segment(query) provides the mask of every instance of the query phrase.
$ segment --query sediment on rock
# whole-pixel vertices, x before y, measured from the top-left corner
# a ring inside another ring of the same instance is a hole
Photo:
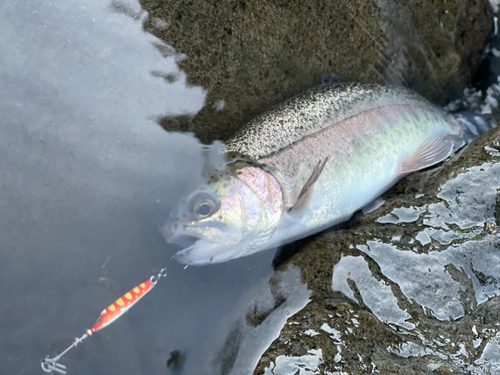
[[[196,115],[161,119],[161,125],[168,131],[192,131],[204,142],[222,139],[232,134],[238,126],[273,105],[319,83],[323,74],[335,74],[348,80],[397,84],[411,87],[428,99],[441,105],[460,96],[477,67],[493,26],[492,10],[487,0],[455,0],[444,2],[419,2],[410,4],[396,1],[332,1],[268,2],[256,0],[237,1],[233,0],[215,1],[141,0],[141,5],[150,14],[143,27],[187,58],[178,64],[186,72],[189,84],[203,87],[209,91],[205,107]]]

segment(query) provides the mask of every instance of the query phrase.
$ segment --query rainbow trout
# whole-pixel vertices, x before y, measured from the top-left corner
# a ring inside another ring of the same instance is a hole
[[[429,167],[442,161],[465,144],[462,135],[463,129],[454,118],[413,92],[406,89],[371,84],[342,83],[333,85],[315,87],[261,114],[246,124],[228,140],[222,150],[228,160],[223,167],[214,168],[206,172],[204,184],[186,196],[171,214],[169,220],[161,229],[166,241],[173,243],[191,240],[190,245],[176,254],[176,258],[183,264],[200,265],[228,261],[305,237],[347,220],[358,210],[367,205],[409,173]]]

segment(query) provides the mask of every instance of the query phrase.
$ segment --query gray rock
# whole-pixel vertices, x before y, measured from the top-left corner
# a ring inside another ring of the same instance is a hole
[[[221,139],[233,133],[238,126],[274,104],[317,84],[324,74],[335,74],[345,79],[363,82],[387,82],[409,86],[436,103],[443,104],[460,96],[477,67],[493,26],[492,10],[487,0],[449,0],[445,2],[413,2],[388,0],[296,1],[223,0],[219,1],[141,0],[141,5],[150,15],[143,28],[188,57],[178,63],[186,73],[189,84],[203,87],[209,90],[205,107],[194,117],[185,116],[161,119],[161,125],[169,131],[192,131],[204,142]],[[169,82],[179,77],[165,76]],[[162,53],[167,54],[173,52],[163,48]]]
[[[278,337],[264,353],[254,374],[292,374],[301,369],[300,363],[309,360],[309,373],[371,373],[375,371],[385,374],[435,373],[439,374],[470,373],[495,373],[500,370],[500,359],[497,350],[500,346],[500,320],[498,312],[500,287],[500,128],[496,128],[477,139],[461,153],[439,168],[411,175],[382,197],[383,204],[370,212],[357,214],[349,223],[349,228],[325,233],[317,237],[276,268],[281,274],[291,267],[302,271],[302,280],[312,292],[309,304],[288,319],[296,324],[285,324]]]

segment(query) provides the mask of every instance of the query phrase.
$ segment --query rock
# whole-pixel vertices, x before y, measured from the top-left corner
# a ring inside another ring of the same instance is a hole
[[[292,374],[301,369],[298,363],[308,362],[311,373],[359,373],[404,374],[427,373],[443,374],[484,373],[500,371],[500,332],[498,308],[500,293],[500,128],[495,128],[478,139],[442,167],[411,175],[381,197],[384,203],[370,213],[357,213],[348,224],[348,228],[324,233],[311,241],[277,267],[277,272],[281,274],[290,268],[300,268],[303,281],[311,291],[310,302],[287,320],[278,337],[264,353],[254,374]]]
[[[346,79],[364,82],[386,82],[407,85],[438,104],[443,104],[460,96],[477,67],[492,28],[492,10],[487,0],[451,0],[444,2],[414,2],[386,0],[366,1],[287,1],[229,0],[209,1],[201,0],[181,1],[141,0],[141,5],[150,14],[143,28],[188,57],[178,64],[187,73],[188,84],[201,86],[209,91],[204,108],[194,117],[185,116],[161,119],[162,126],[169,131],[192,131],[204,142],[221,139],[233,133],[238,126],[269,107],[318,83],[323,74],[335,74]],[[170,83],[177,77],[165,77]]]

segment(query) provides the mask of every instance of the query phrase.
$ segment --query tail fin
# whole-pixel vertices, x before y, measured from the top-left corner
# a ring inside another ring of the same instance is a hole
[[[469,112],[460,112],[453,115],[453,116],[459,123],[463,129],[463,133],[462,135],[466,142],[469,143],[483,134],[497,126],[495,122],[491,117],[487,115],[477,114]]]

